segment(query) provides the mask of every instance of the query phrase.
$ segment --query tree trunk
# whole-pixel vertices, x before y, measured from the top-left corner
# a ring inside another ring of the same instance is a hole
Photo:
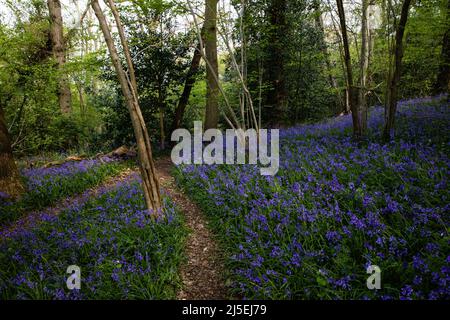
[[[342,110],[344,114],[349,114],[351,110],[350,109],[349,97],[348,96],[346,73],[345,60],[344,54],[342,37],[339,31],[334,18],[333,15],[332,11],[330,11],[331,19],[333,26],[335,32],[338,39],[338,48],[341,68],[345,79],[344,79],[346,83],[346,89],[342,90],[345,101],[344,103],[345,105],[343,109],[339,111],[340,114]]]
[[[443,38],[441,56],[441,60],[438,74],[434,90],[436,94],[441,93],[448,93],[450,99],[450,38],[450,27],[449,23],[450,15],[450,0],[449,0],[447,4],[447,9],[446,18],[447,28]]]
[[[346,69],[347,81],[348,101],[352,115],[353,127],[353,133],[354,137],[359,139],[361,136],[361,127],[360,122],[359,111],[357,105],[357,93],[354,87],[353,82],[353,75],[352,71],[351,58],[349,48],[348,38],[347,31],[344,8],[342,0],[337,0],[338,11],[341,27],[342,38],[344,51],[344,60]]]
[[[59,0],[47,0],[50,17],[52,47],[53,55],[58,65],[58,89],[57,93],[60,107],[62,113],[71,113],[71,92],[67,75],[64,72],[64,67],[66,60],[66,48],[63,33],[63,23],[61,9],[61,4]]]
[[[397,27],[395,39],[394,69],[389,81],[388,86],[388,91],[386,105],[385,120],[385,124],[383,134],[383,140],[387,142],[392,138],[392,132],[394,128],[397,103],[398,87],[398,83],[400,79],[401,73],[401,67],[403,55],[403,37],[408,17],[409,8],[411,4],[411,0],[404,0],[401,11],[401,15],[399,23]]]
[[[361,129],[362,133],[365,134],[367,130],[368,111],[367,98],[367,81],[369,62],[369,21],[368,17],[369,9],[369,0],[362,0],[362,15],[361,38],[361,43],[360,66],[360,84],[358,104],[360,109]]]
[[[219,102],[219,84],[217,83],[218,75],[218,65],[217,42],[217,8],[218,0],[206,0],[205,17],[205,50],[206,58],[210,65],[207,69],[207,95],[205,119],[205,130],[213,128],[217,128],[218,124],[219,108],[218,104]]]
[[[325,64],[327,70],[328,76],[328,80],[330,87],[334,89],[336,93],[336,102],[339,107],[339,114],[345,107],[345,103],[340,93],[336,79],[333,75],[332,68],[330,60],[330,56],[328,50],[325,37],[325,30],[322,17],[322,13],[320,7],[320,1],[316,0],[314,3],[315,9],[314,7],[315,13],[315,19],[316,27],[321,31],[322,39],[321,50],[324,56]]]
[[[162,88],[162,80],[158,79],[159,84],[158,85],[158,95],[159,115],[160,135],[160,146],[161,150],[165,150],[166,135],[165,134],[164,113],[165,105],[163,97]]]
[[[190,67],[188,72],[186,78],[183,91],[178,102],[177,107],[175,111],[175,117],[172,126],[172,130],[176,130],[180,127],[184,114],[186,107],[188,103],[191,92],[196,80],[196,76],[199,68],[201,57],[201,45],[202,44],[198,43],[192,59]],[[204,29],[202,29],[202,36],[204,33]]]
[[[86,116],[86,108],[84,100],[83,85],[82,83],[77,83],[76,85],[78,92],[79,96],[80,110],[81,117],[84,119]]]
[[[112,12],[118,29],[119,35],[125,56],[128,69],[129,77],[127,80],[131,82],[130,86],[136,98],[138,98],[137,89],[137,84],[134,67],[133,65],[129,48],[126,38],[125,33],[123,29],[118,11],[113,0],[108,0],[108,4]]]
[[[131,57],[125,37],[122,25],[113,1],[109,0],[110,6],[116,20],[117,26],[128,65],[131,80],[129,80],[127,75],[122,66],[105,16],[102,11],[97,0],[92,0],[91,5],[99,21],[100,27],[103,33],[115,69],[121,86],[130,115],[136,139],[143,187],[146,203],[149,210],[153,215],[158,215],[162,206],[161,201],[159,183],[153,161],[150,141],[145,123],[139,106],[136,83],[134,76],[134,70],[131,61]]]
[[[267,93],[266,104],[272,107],[268,113],[269,119],[269,123],[273,125],[278,125],[284,123],[286,114],[287,94],[284,71],[285,65],[285,42],[282,40],[286,38],[287,28],[286,18],[287,4],[287,0],[271,0],[269,7],[268,17],[270,25],[268,49],[268,60],[265,64],[268,78],[271,84],[271,88]]]
[[[11,145],[11,143],[5,118],[3,108],[0,104],[0,192],[5,193],[12,197],[16,197],[21,194],[24,190],[16,164],[14,160]]]

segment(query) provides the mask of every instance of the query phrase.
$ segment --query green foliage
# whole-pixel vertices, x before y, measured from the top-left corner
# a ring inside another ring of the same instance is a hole
[[[325,56],[322,49],[327,46],[324,40],[324,35],[320,29],[311,21],[314,16],[314,12],[305,12],[299,13],[296,11],[291,16],[293,28],[292,35],[288,48],[291,59],[286,68],[286,76],[289,89],[289,116],[292,124],[298,123],[302,121],[316,121],[331,116],[336,108],[335,104],[336,102],[335,95],[327,79],[329,71],[326,66],[326,59],[330,58]]]
[[[407,25],[406,32],[406,51],[403,59],[402,76],[400,83],[400,92],[402,98],[416,97],[431,95],[440,63],[443,34],[450,26],[448,21],[446,21],[445,10],[448,0],[433,0],[431,1],[419,1],[411,12]]]
[[[197,78],[197,80],[192,89],[191,93],[183,120],[182,125],[183,128],[193,128],[193,122],[201,120],[204,118],[204,107],[206,103],[206,91],[207,85],[206,81],[202,78],[203,74],[201,73]],[[222,95],[219,97],[223,99]]]
[[[325,67],[327,58],[323,54],[322,49],[324,45],[324,36],[315,21],[315,12],[311,6],[312,1],[304,0],[287,1],[287,6],[284,13],[286,30],[279,39],[280,45],[283,49],[284,68],[283,75],[288,97],[288,105],[286,114],[284,118],[288,119],[288,123],[296,123],[301,121],[318,120],[330,115],[335,108],[335,93],[333,93],[327,80],[329,71]],[[247,45],[246,50],[249,87],[256,105],[262,104],[262,118],[263,123],[270,121],[272,116],[270,98],[273,94],[272,81],[273,67],[271,61],[273,53],[273,37],[274,27],[270,22],[271,5],[277,1],[261,0],[252,0],[247,4],[243,20]],[[236,27],[235,36],[239,41],[241,37],[239,33],[240,22],[238,21]],[[262,78],[261,102],[259,100],[261,74]],[[240,1],[234,1],[235,6],[240,10]],[[235,53],[239,61],[241,48]],[[239,83],[235,83],[239,89]]]
[[[33,4],[38,12],[31,11],[30,16],[27,21],[20,21],[14,26],[0,25],[0,105],[4,108],[15,153],[20,155],[33,154],[44,151],[63,151],[71,149],[84,148],[89,144],[100,121],[96,110],[87,106],[82,111],[79,95],[75,95],[72,114],[66,115],[61,114],[58,103],[57,94],[57,81],[58,75],[52,55],[48,20],[42,14],[40,6],[37,2]],[[85,70],[100,65],[92,56],[88,56],[84,59],[67,64],[63,72],[76,74],[74,79],[80,81],[80,78],[87,78]]]
[[[14,23],[0,24],[0,104],[5,112],[14,151],[19,156],[35,154],[48,151],[65,152],[72,150],[91,153],[107,150],[123,144],[134,144],[134,133],[110,59],[104,47],[98,47],[98,34],[92,34],[92,19],[80,28],[66,31],[68,48],[66,65],[61,72],[68,75],[72,94],[72,112],[68,116],[60,113],[57,96],[58,74],[52,54],[46,1],[13,1],[7,1],[7,6],[15,17]],[[156,0],[147,1],[135,0],[129,5],[119,4],[121,17],[130,47],[136,71],[141,108],[154,144],[159,145],[163,131],[168,141],[176,106],[181,93],[197,37],[192,26],[181,32],[179,25],[181,17],[190,15],[185,5],[176,1]],[[281,116],[291,123],[315,121],[342,112],[346,85],[340,50],[340,41],[336,31],[340,28],[337,19],[326,18],[324,31],[316,18],[334,9],[332,5],[315,0],[286,1],[286,7],[278,13],[286,18],[276,46],[282,46],[281,57],[285,60],[283,75],[288,95],[286,112]],[[399,90],[399,98],[430,95],[441,59],[443,33],[449,28],[446,16],[447,0],[416,1],[411,9],[405,37],[405,50]],[[234,41],[235,55],[239,62],[243,51],[246,58],[246,76],[256,112],[261,104],[263,125],[269,123],[272,117],[273,69],[271,64],[275,27],[270,21],[272,8],[285,1],[271,0],[252,0],[247,3],[243,18],[245,40],[240,33],[241,19],[222,20],[232,31],[228,37]],[[392,42],[395,31],[394,15],[398,16],[401,1],[393,1],[393,9],[388,11],[383,1],[375,1],[379,14],[372,38],[373,43],[370,60],[368,97],[370,105],[383,103],[385,99],[386,81],[392,58]],[[228,53],[219,52],[221,84],[238,117],[242,89]],[[183,126],[192,127],[192,120],[203,120],[206,90],[203,62],[183,120]],[[347,20],[351,31],[350,46],[355,84],[359,79],[360,33],[361,8],[358,4],[348,7]],[[232,1],[232,5],[240,12],[241,1]],[[224,100],[221,95],[221,108],[225,109]],[[162,114],[163,130],[160,123]]]
[[[150,136],[157,147],[161,140],[160,115],[163,114],[164,132],[170,128],[178,100],[184,85],[184,81],[191,58],[191,47],[197,36],[191,32],[182,33],[176,32],[176,21],[173,14],[176,8],[174,3],[163,1],[136,1],[138,6],[123,12],[122,17],[127,34],[136,74],[140,106],[149,131]],[[109,88],[107,92],[101,93],[96,101],[103,112],[103,118],[105,122],[105,138],[109,145],[117,145],[134,143],[134,135],[126,109],[116,78],[115,72],[108,67],[104,73],[104,77],[109,80]],[[166,139],[170,139],[170,132],[165,132]]]
[[[432,87],[435,82],[441,57],[443,36],[449,25],[446,16],[447,0],[428,0],[426,1],[416,1],[410,10],[404,38],[404,54],[402,62],[402,72],[399,87],[399,97],[404,99],[432,95],[433,91]],[[373,93],[370,93],[372,104],[384,101],[386,86],[386,81],[389,70],[389,66],[392,62],[392,45],[395,25],[391,16],[389,21],[384,13],[382,13],[380,26],[375,31],[372,57],[369,68],[370,78],[372,82]],[[399,7],[395,7],[395,12],[399,14]]]

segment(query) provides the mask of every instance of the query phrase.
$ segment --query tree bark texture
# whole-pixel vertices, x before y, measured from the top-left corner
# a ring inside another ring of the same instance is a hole
[[[71,112],[71,92],[68,77],[64,70],[64,66],[66,62],[66,47],[63,32],[63,22],[61,8],[61,4],[59,0],[47,0],[50,17],[50,31],[53,55],[57,63],[58,69],[58,88],[57,92],[60,108],[62,113],[66,114]]]
[[[129,111],[136,139],[140,164],[140,168],[145,199],[149,211],[154,215],[158,215],[162,206],[161,201],[159,183],[153,161],[150,141],[145,123],[140,108],[137,95],[137,89],[133,84],[136,80],[130,79],[124,70],[119,58],[118,53],[111,35],[106,18],[99,5],[98,0],[92,0],[91,5],[99,21],[102,32],[105,38],[106,43],[124,95],[127,107]],[[131,61],[131,56],[126,43],[122,26],[113,1],[109,0],[111,9],[117,13],[114,14],[121,39],[122,44],[128,65],[128,70],[134,70]],[[135,74],[130,72],[130,76]]]

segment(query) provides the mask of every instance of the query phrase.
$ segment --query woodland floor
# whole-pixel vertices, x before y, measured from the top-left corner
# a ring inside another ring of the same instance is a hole
[[[155,165],[160,180],[161,186],[175,203],[185,216],[186,224],[190,232],[186,244],[186,249],[187,261],[181,268],[181,275],[183,283],[183,288],[178,293],[177,298],[190,300],[201,299],[227,299],[227,290],[223,280],[224,271],[220,251],[214,237],[207,227],[207,223],[203,214],[196,204],[191,201],[176,187],[174,179],[169,173],[173,165],[170,158],[166,157],[158,160]]]
[[[15,221],[15,222],[0,229],[0,240],[8,238],[17,231],[23,230],[38,225],[43,215],[57,215],[65,209],[86,199],[93,198],[99,194],[100,190],[111,189],[120,182],[125,180],[137,171],[128,168],[127,169],[114,176],[110,177],[106,181],[99,185],[89,189],[82,193],[62,200],[53,205],[43,209],[31,212]]]
[[[164,157],[157,160],[155,164],[161,187],[174,202],[184,215],[186,225],[189,231],[189,235],[186,241],[186,261],[181,267],[182,288],[177,295],[177,299],[196,300],[204,300],[224,299],[228,298],[224,277],[224,267],[222,262],[221,253],[214,237],[207,227],[207,223],[201,210],[183,192],[178,189],[170,172],[173,165],[169,157]],[[44,216],[57,215],[64,210],[86,199],[92,198],[99,194],[100,190],[111,189],[120,182],[125,180],[139,170],[128,168],[117,175],[108,179],[103,183],[80,194],[65,199],[49,207],[30,213],[7,226],[0,229],[0,241],[11,237],[15,232],[31,228],[39,224]]]

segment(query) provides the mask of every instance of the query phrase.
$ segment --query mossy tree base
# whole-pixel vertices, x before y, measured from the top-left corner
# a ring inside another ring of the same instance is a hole
[[[7,154],[2,154],[4,155],[0,155],[0,191],[7,194],[12,197],[15,198],[21,195],[24,191],[24,187],[21,180],[16,164],[12,156]]]

